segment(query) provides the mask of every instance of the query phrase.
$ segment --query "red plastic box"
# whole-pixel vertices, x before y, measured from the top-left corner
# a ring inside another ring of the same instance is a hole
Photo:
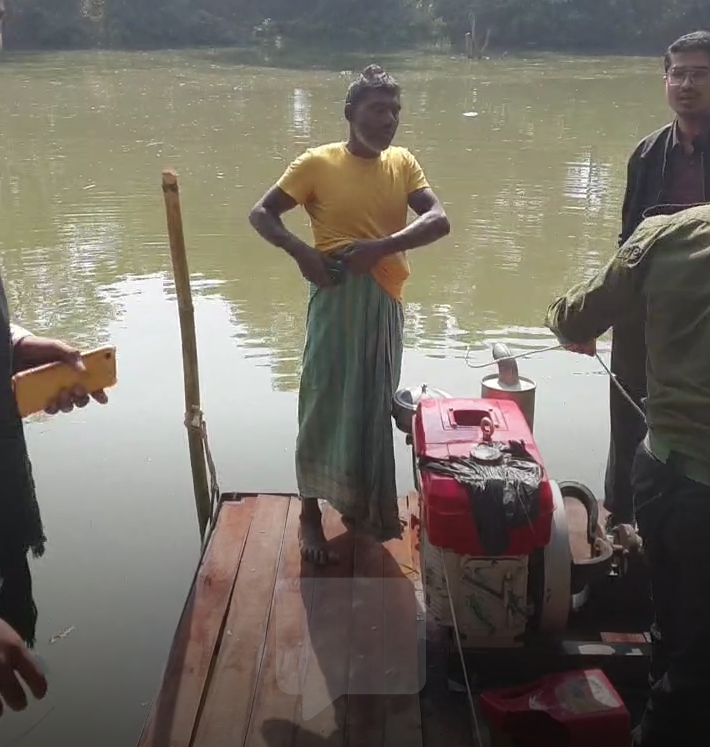
[[[601,670],[593,669],[550,675],[526,686],[490,692],[480,695],[481,709],[492,727],[502,734],[517,740],[526,747],[628,747],[630,740],[630,715],[618,694]]]
[[[509,544],[504,555],[511,556],[530,555],[534,550],[548,545],[551,532],[553,505],[551,486],[530,431],[518,405],[511,401],[488,399],[427,399],[421,401],[413,418],[413,440],[416,457],[426,456],[441,459],[470,456],[472,448],[483,440],[481,421],[486,416],[494,425],[493,441],[523,441],[529,453],[543,468],[543,481],[540,487],[538,517],[527,526],[508,529]],[[426,529],[428,540],[432,545],[463,555],[478,557],[486,556],[479,542],[466,488],[453,478],[435,475],[425,470],[419,475],[420,483],[421,519]]]

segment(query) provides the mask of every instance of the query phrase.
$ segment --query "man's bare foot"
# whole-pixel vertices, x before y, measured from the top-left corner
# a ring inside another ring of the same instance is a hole
[[[302,558],[317,565],[325,565],[338,562],[337,554],[329,550],[322,526],[322,516],[316,499],[303,499],[303,503],[300,517],[299,534],[300,549]]]

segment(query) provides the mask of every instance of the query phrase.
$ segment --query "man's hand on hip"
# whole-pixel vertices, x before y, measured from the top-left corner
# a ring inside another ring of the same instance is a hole
[[[337,256],[343,259],[349,271],[355,274],[367,274],[385,255],[385,246],[381,240],[363,240],[354,242],[343,249],[337,251]]]
[[[296,261],[303,276],[306,280],[320,287],[327,287],[333,285],[333,281],[329,269],[328,261],[324,253],[307,245],[303,245],[297,252],[292,255]]]

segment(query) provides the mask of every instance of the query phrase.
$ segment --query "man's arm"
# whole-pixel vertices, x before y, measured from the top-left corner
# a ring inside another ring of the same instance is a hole
[[[417,218],[403,229],[389,236],[377,239],[364,240],[355,242],[339,254],[345,261],[348,269],[357,274],[369,272],[373,266],[385,257],[392,254],[431,244],[450,232],[450,224],[442,206],[433,192],[429,187],[423,187],[410,193],[408,200],[409,206],[418,214]]]
[[[276,184],[253,207],[249,215],[249,221],[260,236],[273,245],[282,249],[296,261],[304,278],[320,287],[333,285],[333,279],[329,272],[327,261],[321,252],[305,243],[286,228],[280,216],[296,207],[297,201]]]
[[[450,223],[443,207],[432,189],[427,187],[415,191],[409,195],[408,202],[410,208],[419,216],[403,229],[383,239],[383,255],[405,251],[431,244],[450,233]]]
[[[643,274],[650,251],[653,245],[652,241],[637,243],[631,239],[622,246],[605,266],[591,279],[573,286],[567,293],[553,301],[548,310],[545,324],[563,344],[584,345],[594,340],[616,324],[639,302],[638,294],[642,291]]]
[[[23,359],[21,344],[27,337],[32,337],[32,333],[14,322],[9,323],[11,342],[13,349],[13,374],[18,372],[27,368]]]
[[[305,249],[311,249],[305,243],[286,228],[281,216],[297,206],[297,202],[279,187],[274,184],[254,206],[249,215],[250,223],[260,236],[273,245],[282,249],[294,258]]]
[[[282,175],[255,205],[249,215],[249,221],[260,236],[273,245],[281,248],[298,261],[302,255],[307,255],[314,250],[285,227],[281,216],[292,210],[298,205],[304,205],[313,197],[319,174],[320,160],[312,150],[307,150],[290,163]]]
[[[31,333],[16,323],[10,322],[11,343],[14,347],[26,337],[31,336]]]

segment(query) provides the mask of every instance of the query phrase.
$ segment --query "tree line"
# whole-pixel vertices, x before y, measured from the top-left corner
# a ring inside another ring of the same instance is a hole
[[[676,37],[690,30],[710,27],[710,0],[149,0],[0,0],[5,5],[4,40],[6,48],[29,49],[84,48],[150,48],[213,45],[251,45],[292,51],[304,46],[323,48],[331,45],[342,51],[396,50],[445,43],[454,51],[476,57],[521,48],[610,52],[649,52],[659,54]]]

